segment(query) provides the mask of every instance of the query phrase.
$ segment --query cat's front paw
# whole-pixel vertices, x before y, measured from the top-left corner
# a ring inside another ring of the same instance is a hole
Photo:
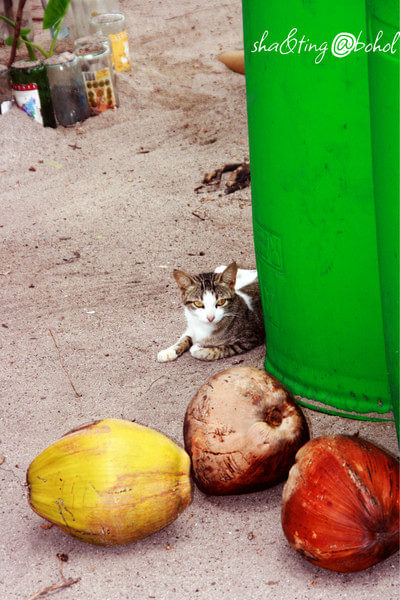
[[[160,351],[157,356],[157,360],[162,363],[172,361],[177,359],[178,355],[176,351],[174,346],[172,346],[168,348]]]
[[[197,344],[194,344],[190,349],[190,354],[194,357],[200,360],[208,361],[213,360],[215,359],[213,351],[213,348],[209,348],[203,347]]]

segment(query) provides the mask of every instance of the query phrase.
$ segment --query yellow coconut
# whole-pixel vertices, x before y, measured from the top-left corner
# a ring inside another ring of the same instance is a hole
[[[166,436],[152,429],[129,421],[117,419],[104,419],[72,431],[47,448],[32,461],[27,472],[30,505],[35,512],[67,533],[89,543],[101,545],[112,545],[125,544],[146,537],[171,523],[186,507],[191,501],[190,460],[187,453]]]

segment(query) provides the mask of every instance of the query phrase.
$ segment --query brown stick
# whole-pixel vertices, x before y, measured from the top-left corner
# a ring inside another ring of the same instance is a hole
[[[58,352],[60,363],[62,367],[68,378],[70,384],[77,398],[81,398],[83,394],[79,394],[76,389],[72,381],[71,377],[64,364],[61,353],[58,346],[54,336],[51,330],[49,328],[49,332],[53,340],[55,346]]]
[[[24,5],[25,7],[26,0],[19,0],[15,24],[14,38],[9,61],[8,66],[10,67],[12,63],[13,63],[15,59],[18,41],[20,34]]]
[[[191,214],[201,220],[204,221],[206,220],[206,217],[201,216],[201,215],[194,211],[193,210]]]
[[[72,579],[74,578],[69,578],[59,583],[55,583],[49,586],[42,589],[30,596],[29,596],[28,600],[36,600],[40,598],[46,598],[49,594],[71,586],[80,581],[81,578]]]

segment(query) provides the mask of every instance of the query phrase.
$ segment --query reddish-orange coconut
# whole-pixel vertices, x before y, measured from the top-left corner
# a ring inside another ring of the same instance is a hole
[[[317,438],[309,442],[299,450],[283,491],[282,524],[283,530],[291,546],[311,562],[321,567],[340,572],[351,572],[363,570],[390,556],[399,549],[399,465],[397,460],[373,444],[355,437],[338,435]]]

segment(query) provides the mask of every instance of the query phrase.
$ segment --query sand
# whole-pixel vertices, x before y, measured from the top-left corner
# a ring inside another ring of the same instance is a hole
[[[124,547],[102,548],[85,545],[55,528],[43,528],[45,522],[28,507],[25,471],[35,456],[64,433],[84,423],[106,417],[126,418],[159,430],[183,445],[182,425],[186,408],[197,389],[212,375],[235,364],[259,365],[266,351],[262,346],[240,357],[205,364],[187,355],[168,365],[156,362],[157,351],[173,343],[184,329],[184,317],[172,271],[176,267],[197,273],[234,260],[244,267],[254,267],[250,187],[226,196],[223,186],[196,190],[205,174],[229,162],[243,162],[248,156],[245,77],[230,71],[216,59],[221,50],[242,48],[241,3],[189,0],[140,2],[120,2],[127,21],[133,69],[118,76],[120,107],[69,128],[43,128],[16,107],[0,118],[1,161],[0,262],[0,355],[1,359],[0,454],[4,461],[0,466],[0,598],[11,600],[46,597],[38,593],[54,584],[55,598],[77,600],[168,599],[269,600],[373,599],[394,600],[399,595],[398,555],[360,574],[335,574],[313,566],[290,549],[280,527],[282,484],[260,493],[228,497],[207,497],[194,487],[192,504],[171,526],[141,541]],[[324,433],[358,433],[396,453],[397,443],[393,423],[376,424],[340,419],[305,410],[314,436]],[[48,41],[35,20],[36,40]],[[63,577],[79,581],[61,589]],[[6,59],[8,50],[0,47],[0,63]],[[40,20],[40,5],[34,12]]]

